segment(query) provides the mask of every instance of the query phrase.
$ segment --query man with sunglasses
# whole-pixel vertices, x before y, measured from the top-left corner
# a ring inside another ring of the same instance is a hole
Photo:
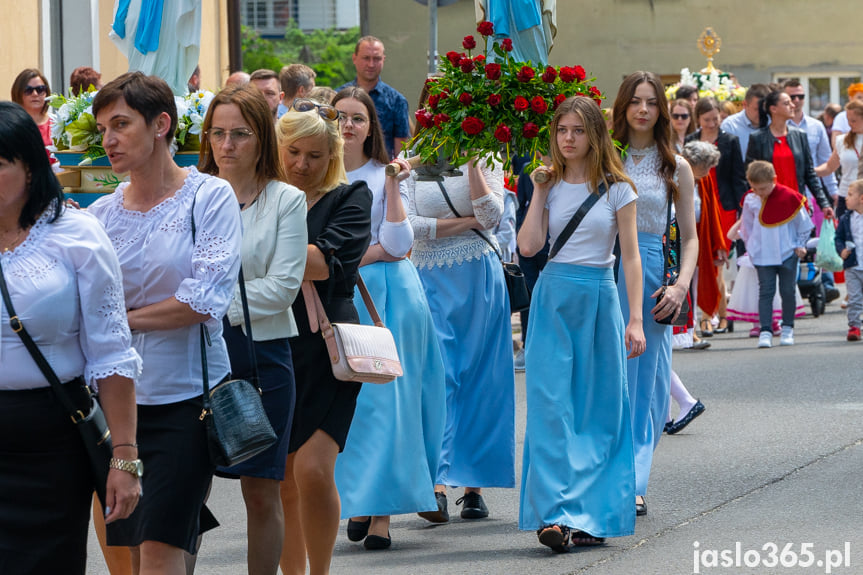
[[[357,86],[367,91],[375,105],[388,153],[391,158],[400,153],[403,143],[409,139],[409,131],[408,106],[406,98],[396,90],[382,81],[380,77],[385,59],[384,46],[380,39],[370,36],[364,36],[357,42],[352,59],[357,72],[356,79],[337,88],[337,92],[346,87]]]
[[[819,166],[829,159],[832,151],[826,129],[822,122],[804,113],[806,93],[805,89],[800,81],[792,78],[785,81],[782,85],[785,92],[791,99],[794,116],[787,121],[789,126],[801,129],[807,133],[811,157],[814,166]],[[835,287],[833,273],[825,270],[822,276],[828,302],[832,301],[839,297],[840,293]],[[831,199],[835,199],[837,192],[837,183],[835,177],[832,173],[820,179]],[[812,199],[812,192],[807,189],[812,205],[818,205]]]

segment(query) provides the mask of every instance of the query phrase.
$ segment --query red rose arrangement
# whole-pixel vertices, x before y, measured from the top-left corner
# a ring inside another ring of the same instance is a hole
[[[425,106],[416,112],[415,118],[421,130],[406,146],[427,163],[433,163],[443,156],[454,168],[465,164],[470,157],[477,157],[489,164],[498,160],[508,172],[513,155],[530,154],[532,160],[529,171],[540,164],[540,157],[549,151],[549,125],[555,110],[566,98],[577,95],[591,98],[601,105],[603,97],[581,66],[533,66],[511,58],[512,42],[508,37],[499,42],[493,40],[494,30],[492,23],[485,21],[477,25],[477,32],[482,38],[482,54],[472,54],[479,42],[472,34],[463,38],[462,45],[464,52],[450,51],[440,61],[441,77],[427,80],[429,96]]]

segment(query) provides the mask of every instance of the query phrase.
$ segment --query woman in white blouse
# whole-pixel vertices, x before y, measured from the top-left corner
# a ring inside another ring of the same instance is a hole
[[[431,309],[446,370],[447,419],[435,487],[440,511],[423,517],[436,522],[448,521],[446,486],[465,486],[464,496],[455,503],[462,504],[461,518],[478,519],[487,517],[489,512],[481,495],[481,487],[515,487],[515,393],[510,310],[502,267],[496,252],[499,248],[492,232],[503,214],[503,173],[499,166],[491,168],[472,159],[461,169],[464,175],[444,178],[408,180],[408,215],[414,231],[414,244],[411,259],[418,270]],[[449,207],[444,191],[458,214]]]
[[[842,173],[838,190],[836,216],[837,220],[846,211],[845,200],[850,184],[860,177],[858,167],[863,151],[863,101],[851,100],[845,107],[847,120],[850,130],[837,139],[833,153],[828,161],[816,168],[816,174],[820,177],[824,177],[841,167]]]
[[[203,134],[199,171],[224,178],[230,183],[242,209],[243,228],[242,257],[244,278],[263,403],[270,421],[279,438],[274,445],[251,459],[230,468],[219,468],[218,474],[240,478],[248,519],[248,572],[252,575],[276,575],[284,534],[284,520],[280,495],[280,481],[284,478],[289,434],[295,401],[295,385],[289,338],[298,334],[291,307],[300,287],[306,261],[306,206],[304,193],[287,183],[279,158],[275,130],[266,100],[253,85],[227,88],[218,93],[211,103],[202,126]],[[223,324],[233,377],[250,380],[254,374],[249,353],[240,292],[238,284]]]
[[[201,523],[204,500],[215,469],[209,457],[206,424],[201,418],[203,385],[201,348],[206,345],[210,388],[218,384],[231,371],[222,332],[222,317],[227,313],[233,297],[240,265],[241,220],[238,202],[228,182],[190,169],[179,168],[171,158],[170,145],[177,122],[176,107],[170,87],[160,78],[135,72],[124,74],[102,88],[93,102],[93,113],[112,167],[118,173],[130,173],[130,183],[120,185],[114,193],[96,201],[89,210],[103,223],[121,263],[126,309],[135,347],[143,358],[144,370],[137,386],[139,454],[147,471],[144,477],[144,501],[127,521],[108,526],[108,545],[130,546],[137,573],[185,574],[184,551],[195,554],[199,532],[209,526]],[[209,337],[201,336],[201,323]]]
[[[81,211],[64,209],[62,189],[52,171],[37,126],[20,105],[0,101],[0,264],[14,312],[47,360],[72,401],[83,409],[90,407],[86,384],[95,386],[112,433],[115,458],[129,461],[137,459],[134,379],[141,373],[141,359],[132,347],[123,298],[120,267],[106,234],[95,218]],[[89,508],[94,486],[89,459],[79,433],[13,327],[5,304],[0,303],[0,454],[0,570],[5,575],[40,573],[85,574]],[[133,511],[141,493],[137,475],[118,469],[110,469],[107,486],[107,522],[125,518]]]
[[[407,217],[406,185],[385,174],[385,165],[389,160],[374,104],[367,92],[358,87],[348,87],[336,95],[332,103],[340,113],[341,130],[344,141],[344,161],[349,181],[364,180],[372,192],[371,243],[361,261],[361,274],[383,322],[393,333],[405,375],[386,385],[364,385],[358,397],[355,417],[358,424],[351,427],[344,451],[336,463],[336,479],[342,503],[342,517],[349,517],[347,535],[351,541],[362,541],[366,549],[385,549],[391,546],[389,530],[390,515],[439,510],[433,490],[445,418],[445,397],[444,368],[429,307],[415,267],[406,258],[413,243],[413,230]],[[358,293],[354,298],[363,323],[373,323]],[[398,160],[405,176],[410,174],[410,166],[402,160]]]

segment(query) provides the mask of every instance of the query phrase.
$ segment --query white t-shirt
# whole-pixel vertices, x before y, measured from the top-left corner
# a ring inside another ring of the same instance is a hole
[[[847,119],[847,112],[842,110],[835,118],[832,127],[832,134],[840,133],[845,134],[850,132],[850,125]]]
[[[857,134],[854,143],[854,148],[848,148],[845,144],[845,139],[846,135],[839,136],[836,142],[836,146],[839,151],[840,164],[842,173],[837,193],[841,197],[846,197],[850,184],[858,178],[858,166],[860,153],[863,153],[863,134]]]
[[[596,267],[611,267],[614,262],[613,249],[618,230],[616,212],[637,199],[634,189],[627,183],[616,183],[611,185],[608,191],[587,213],[574,233],[552,260],[557,263],[575,264]],[[551,247],[572,217],[590,194],[590,184],[571,184],[562,180],[551,188],[545,207],[548,209],[548,224]]]
[[[347,177],[350,183],[363,179],[373,194],[371,214],[371,237],[370,246],[380,244],[387,253],[394,257],[405,257],[413,245],[413,229],[407,217],[402,222],[391,222],[386,219],[387,206],[385,166],[371,158],[367,163],[353,171],[347,172]],[[403,180],[400,184],[400,194],[404,208],[406,212],[408,203],[407,186]]]

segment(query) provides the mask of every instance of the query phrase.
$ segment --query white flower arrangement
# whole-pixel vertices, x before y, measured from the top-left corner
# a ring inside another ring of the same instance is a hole
[[[200,150],[200,139],[202,124],[208,108],[215,95],[214,93],[206,90],[202,90],[187,94],[183,97],[175,97],[178,119],[178,123],[175,137],[180,151]]]
[[[96,122],[92,112],[92,103],[97,91],[91,88],[88,92],[83,91],[77,96],[70,95],[66,98],[61,94],[52,94],[49,98],[50,106],[55,109],[52,131],[52,140],[57,151],[64,151],[83,152],[87,159],[91,160],[104,156],[105,152],[101,145],[102,141],[101,135],[96,128]]]
[[[699,92],[699,97],[713,97],[720,101],[744,101],[746,88],[737,84],[729,74],[714,70],[707,74],[692,72],[687,68],[682,68],[680,76],[680,82],[666,87],[666,96],[669,101],[674,99],[678,88],[682,86],[691,86],[697,88]]]

